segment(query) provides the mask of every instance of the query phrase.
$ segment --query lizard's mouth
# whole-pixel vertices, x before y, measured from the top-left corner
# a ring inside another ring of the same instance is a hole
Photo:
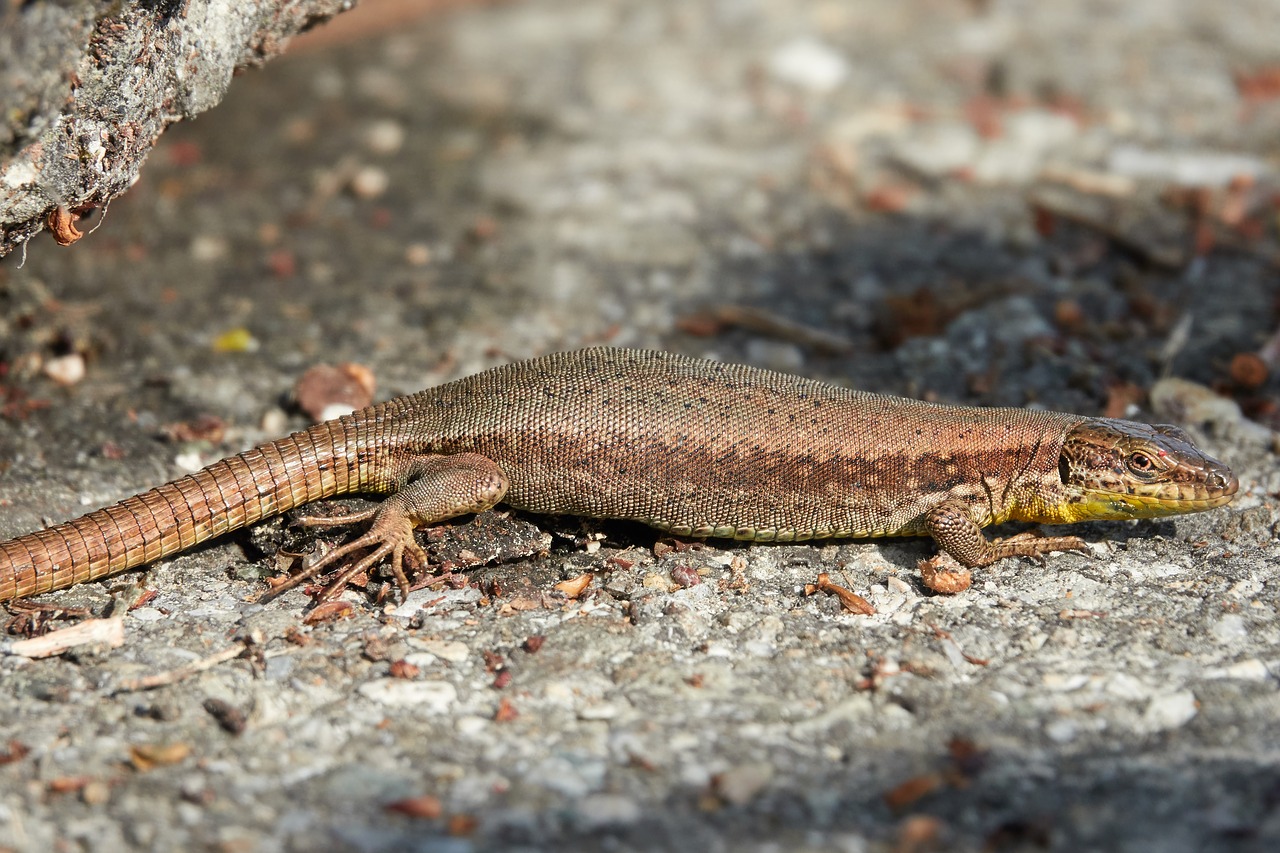
[[[1130,485],[1130,491],[1121,492],[1104,489],[1086,489],[1083,502],[1089,517],[1103,519],[1146,518],[1203,511],[1226,505],[1232,501],[1239,488],[1238,479],[1229,472],[1212,471],[1201,481]]]

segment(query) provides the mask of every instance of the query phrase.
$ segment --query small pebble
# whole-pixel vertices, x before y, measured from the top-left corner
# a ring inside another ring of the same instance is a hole
[[[772,778],[774,771],[773,766],[765,763],[753,763],[736,766],[718,775],[715,781],[716,792],[729,805],[739,806],[747,804],[761,793]]]
[[[476,715],[465,715],[455,720],[455,728],[458,734],[469,737],[472,737],[486,732],[492,724],[490,720]]]
[[[1143,729],[1150,733],[1172,730],[1183,726],[1198,714],[1198,703],[1193,693],[1189,689],[1175,692],[1154,697],[1148,705],[1143,715]]]
[[[1270,679],[1270,673],[1265,663],[1257,658],[1249,658],[1229,665],[1222,671],[1224,677],[1234,679],[1257,682],[1262,682]]]
[[[419,267],[428,265],[432,259],[432,253],[430,247],[424,243],[416,242],[410,244],[405,247],[404,257],[406,262],[412,266]]]
[[[366,698],[381,704],[400,707],[407,707],[411,706],[428,714],[441,715],[448,713],[458,699],[456,690],[451,683],[440,681],[413,681],[390,677],[373,679],[360,686],[357,691]]]
[[[1234,383],[1245,390],[1256,390],[1266,383],[1269,373],[1267,365],[1257,354],[1250,352],[1242,352],[1236,354],[1232,359],[1230,366],[1230,374]]]
[[[390,119],[385,119],[372,122],[365,131],[364,139],[366,147],[373,153],[384,155],[396,154],[402,147],[406,137],[406,132],[402,124]]]
[[[578,713],[579,719],[586,720],[610,720],[616,718],[621,710],[617,704],[606,701],[602,701],[587,705],[580,709]]]
[[[1267,172],[1266,162],[1254,157],[1223,152],[1199,151],[1147,150],[1131,144],[1122,144],[1113,148],[1107,165],[1112,172],[1135,178],[1166,182],[1192,187],[1224,187],[1243,176],[1256,178]]]
[[[221,259],[229,253],[229,242],[224,238],[219,236],[203,234],[199,234],[190,241],[189,251],[193,260],[206,263]]]
[[[1238,614],[1230,613],[1223,616],[1212,625],[1211,632],[1219,642],[1227,643],[1237,640],[1242,640],[1248,638],[1248,631],[1244,618]]]
[[[81,792],[82,801],[87,805],[101,805],[107,802],[110,797],[110,787],[106,782],[99,780],[93,780],[86,784]]]
[[[48,360],[44,366],[44,373],[55,382],[62,386],[67,387],[77,384],[84,378],[86,371],[84,357],[77,353],[71,353]]]
[[[265,433],[269,435],[277,435],[285,432],[288,424],[288,416],[280,407],[272,407],[265,412],[260,421],[260,429]]]
[[[1068,743],[1075,740],[1079,734],[1079,727],[1076,722],[1068,719],[1057,719],[1048,723],[1044,730],[1046,735],[1056,743]]]
[[[411,644],[441,659],[455,664],[465,662],[471,654],[470,649],[466,643],[456,641],[426,640],[419,641],[415,640]]]
[[[390,180],[388,173],[382,168],[375,166],[365,166],[358,169],[352,176],[350,183],[350,188],[355,195],[362,199],[375,199],[385,193],[389,186]]]
[[[775,50],[769,59],[768,66],[771,73],[780,81],[822,94],[833,90],[845,80],[849,72],[849,64],[843,56],[831,47],[814,39],[801,37],[788,42]]]
[[[578,803],[575,818],[580,829],[593,830],[613,826],[623,826],[637,823],[645,813],[639,802],[633,798],[618,794],[597,793],[586,796]]]

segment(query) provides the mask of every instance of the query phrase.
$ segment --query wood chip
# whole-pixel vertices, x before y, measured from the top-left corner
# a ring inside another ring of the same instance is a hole
[[[108,619],[91,619],[49,633],[39,637],[14,642],[3,649],[10,654],[30,658],[43,658],[58,655],[74,648],[90,645],[98,645],[108,648],[118,648],[124,644],[123,617],[113,617]]]

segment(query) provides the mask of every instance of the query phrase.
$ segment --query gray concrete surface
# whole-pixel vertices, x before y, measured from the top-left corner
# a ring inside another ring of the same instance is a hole
[[[306,53],[237,79],[225,104],[169,134],[100,229],[68,251],[46,244],[0,265],[0,536],[84,512],[306,422],[283,402],[308,365],[348,360],[369,366],[384,398],[515,358],[591,343],[652,346],[775,367],[866,388],[954,401],[1152,415],[1145,392],[1166,374],[1230,390],[1232,357],[1261,348],[1277,325],[1274,198],[1280,102],[1248,84],[1280,61],[1280,21],[1271,4],[928,2],[543,0],[462,11],[365,41]],[[518,517],[464,523],[446,539],[501,522],[545,554],[473,569],[473,587],[418,594],[395,610],[353,593],[349,617],[304,625],[304,595],[253,603],[274,563],[261,552],[296,535],[272,524],[134,574],[45,597],[100,614],[146,587],[156,597],[124,617],[125,644],[39,661],[1,658],[0,846],[18,850],[432,851],[513,850],[1265,850],[1280,842],[1280,648],[1274,527],[1280,476],[1267,425],[1192,408],[1183,417],[1241,475],[1242,495],[1230,509],[1167,521],[1083,526],[1093,552],[982,569],[969,591],[948,599],[924,590],[914,566],[932,547],[916,540],[670,550],[639,526]],[[1179,204],[1189,185],[1212,205],[1243,198],[1262,236],[1219,234],[1210,253],[1190,258],[1192,218]],[[844,351],[705,318],[726,304],[847,340]],[[174,671],[248,640],[251,653],[151,691],[119,691],[130,678]],[[802,595],[820,570],[872,601],[876,616],[845,615],[834,598]],[[165,426],[212,414],[226,426],[214,442],[161,440]],[[1085,212],[1116,233],[1031,214],[1032,199]],[[1236,393],[1258,422],[1270,417],[1276,383]],[[64,356],[84,357],[85,378],[62,388],[45,371]],[[554,584],[591,570],[591,591],[568,601]],[[703,583],[678,588],[674,569],[696,569]]]

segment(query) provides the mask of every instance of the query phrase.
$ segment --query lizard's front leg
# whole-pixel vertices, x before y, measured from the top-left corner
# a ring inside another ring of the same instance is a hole
[[[369,529],[356,539],[335,549],[273,590],[271,597],[288,590],[340,563],[351,554],[372,548],[363,558],[342,569],[317,600],[330,599],[343,589],[349,580],[388,557],[403,599],[409,593],[409,583],[404,570],[406,559],[419,572],[426,570],[429,558],[413,537],[416,528],[461,515],[485,511],[500,502],[509,487],[509,479],[495,462],[476,453],[414,456],[400,463],[405,467],[404,484],[373,510],[332,517],[302,519],[301,524],[311,526],[332,526],[369,521]]]
[[[986,566],[1006,557],[1025,556],[1041,559],[1049,552],[1071,550],[1088,552],[1088,546],[1081,538],[1074,536],[1046,537],[1033,533],[1023,533],[1002,540],[988,541],[974,517],[971,505],[959,500],[946,500],[931,509],[926,516],[926,527],[942,552],[952,557],[964,566],[972,568]]]

